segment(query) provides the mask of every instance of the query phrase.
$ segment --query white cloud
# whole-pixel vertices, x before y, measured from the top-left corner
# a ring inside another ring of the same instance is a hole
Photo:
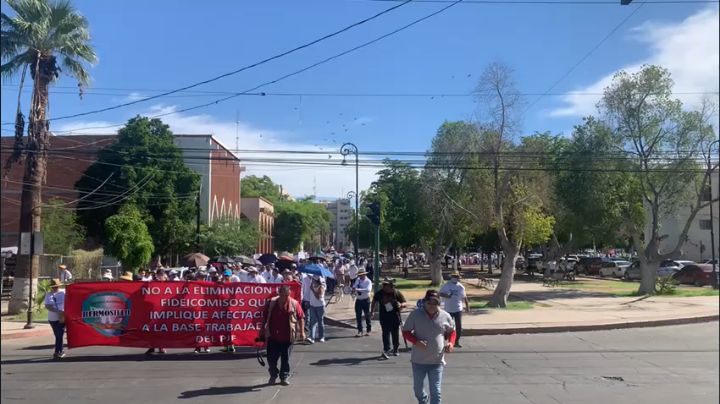
[[[648,45],[652,56],[621,68],[627,72],[637,72],[643,64],[653,64],[663,66],[669,70],[675,83],[674,90],[678,92],[696,92],[717,91],[720,86],[718,72],[720,68],[719,57],[720,59],[718,32],[719,14],[718,7],[701,11],[680,22],[672,23],[646,22],[632,30],[633,38]],[[594,83],[580,88],[563,98],[564,105],[549,112],[551,116],[585,116],[596,112],[596,105],[601,96],[582,95],[582,93],[601,93],[610,83],[615,72],[611,72]],[[677,98],[687,105],[696,105],[703,96],[698,94],[676,94]]]
[[[133,102],[141,99],[146,98],[146,96],[140,93],[136,92],[132,92],[125,97],[124,101],[127,102]]]
[[[354,158],[350,158],[347,165],[341,165],[342,158],[337,145],[314,145],[286,140],[291,134],[265,128],[260,128],[241,122],[237,126],[234,121],[224,121],[207,114],[195,114],[178,113],[160,118],[177,134],[212,134],[228,149],[235,149],[237,133],[238,150],[256,150],[327,151],[327,154],[251,153],[239,153],[247,168],[245,175],[268,175],[275,182],[282,185],[285,191],[297,198],[315,193],[318,197],[343,197],[349,191],[355,188]],[[70,131],[76,134],[104,134],[115,133],[118,128],[102,128],[113,124],[101,121],[77,121],[55,125],[53,129],[58,135]],[[246,161],[251,159],[318,160],[337,162],[335,166],[306,166]],[[359,167],[359,190],[367,189],[372,181],[376,179],[378,168]],[[150,116],[176,111],[176,106],[156,105],[151,107],[145,115]],[[79,128],[89,128],[84,131]]]

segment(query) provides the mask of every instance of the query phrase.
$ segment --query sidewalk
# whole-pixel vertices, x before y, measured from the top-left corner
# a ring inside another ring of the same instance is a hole
[[[4,315],[0,321],[1,329],[0,339],[5,340],[43,336],[52,336],[52,330],[50,326],[47,322],[34,322],[34,328],[28,330],[24,329],[26,322],[24,321],[7,321]]]
[[[720,299],[716,296],[692,297],[623,297],[563,289],[542,288],[536,284],[518,284],[513,286],[511,297],[518,292],[524,300],[535,302],[535,308],[524,310],[478,309],[463,316],[463,335],[485,335],[579,331],[642,327],[713,321],[717,321],[720,313]],[[356,327],[353,300],[346,296],[341,303],[329,305],[326,312],[328,324],[352,328]],[[411,299],[410,306],[415,303]]]

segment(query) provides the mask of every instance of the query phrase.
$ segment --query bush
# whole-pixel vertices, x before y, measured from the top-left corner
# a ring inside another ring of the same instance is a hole
[[[43,279],[38,281],[37,287],[37,291],[35,297],[35,306],[34,308],[36,312],[40,312],[45,308],[44,303],[46,295],[50,290],[50,280]]]
[[[670,276],[665,277],[658,277],[656,281],[655,290],[656,295],[671,295],[675,294],[676,289],[678,285],[678,282]]]

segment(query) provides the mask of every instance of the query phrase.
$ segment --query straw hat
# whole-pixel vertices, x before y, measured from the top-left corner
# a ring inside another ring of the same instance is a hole
[[[122,276],[119,277],[120,280],[131,281],[133,281],[133,273],[129,271],[125,271]]]
[[[59,264],[61,265],[58,265],[58,269],[62,269],[63,270],[67,269],[67,266],[63,264]]]
[[[363,270],[359,272],[358,271],[357,276],[366,275],[367,275],[367,272]]]
[[[50,287],[53,288],[59,287],[64,285],[59,279],[55,278],[53,279],[52,279],[50,283]]]

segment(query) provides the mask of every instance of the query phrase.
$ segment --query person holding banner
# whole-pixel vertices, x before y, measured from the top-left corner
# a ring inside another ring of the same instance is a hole
[[[290,297],[290,287],[285,285],[278,289],[278,296],[270,299],[266,307],[265,317],[263,327],[265,340],[267,344],[267,355],[270,378],[267,384],[272,385],[276,384],[279,376],[281,385],[286,386],[290,384],[288,380],[290,373],[290,359],[293,343],[297,340],[305,340],[304,321],[304,316],[302,308],[298,301]],[[280,369],[276,366],[280,359]]]
[[[60,279],[52,279],[50,286],[51,290],[46,295],[44,301],[45,306],[48,311],[48,321],[52,329],[55,338],[53,359],[61,359],[65,357],[65,352],[63,349],[63,340],[65,329],[64,302],[65,300],[65,290],[60,288],[63,284]]]

